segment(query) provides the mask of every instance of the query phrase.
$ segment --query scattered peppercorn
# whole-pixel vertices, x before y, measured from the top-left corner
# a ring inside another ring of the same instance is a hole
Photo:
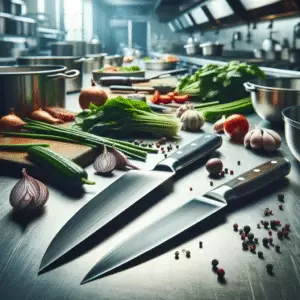
[[[264,225],[263,223],[264,227],[268,227],[269,226],[269,222],[268,221],[264,221]]]
[[[251,252],[253,252],[257,249],[256,248],[255,244],[251,244],[249,247]]]
[[[275,220],[276,225],[279,225],[277,226],[281,225],[281,224],[280,220]]]
[[[164,154],[164,157],[167,158],[167,154]]]
[[[283,193],[279,193],[277,196],[279,201],[283,202],[284,200],[284,194]]]
[[[245,240],[244,242],[243,240],[242,245],[243,250],[248,250],[248,244]]]
[[[249,233],[251,229],[250,226],[246,225],[244,227],[244,231],[247,235]]]
[[[277,234],[277,235],[280,240],[283,236],[283,232],[282,231],[278,231]]]
[[[244,233],[242,234],[241,235],[241,239],[244,240],[245,240],[246,236],[246,234]]]
[[[179,256],[175,256],[175,259],[178,260],[179,258]]]
[[[259,223],[257,225],[258,230],[259,229],[261,228],[261,227]]]
[[[225,175],[225,171],[223,170],[222,169],[221,173],[220,173],[223,178]]]
[[[247,237],[248,237],[249,241],[252,241],[254,238],[254,234],[253,233],[249,233]]]
[[[280,247],[281,246],[277,245],[275,247],[276,252],[280,252]]]
[[[178,143],[176,146],[177,150],[179,147]]]
[[[210,186],[213,186],[213,181],[210,181]]]
[[[259,258],[263,258],[263,252],[262,251],[258,251],[258,256]]]
[[[254,238],[254,241],[257,245],[258,243],[258,238]]]
[[[266,221],[262,220],[260,221],[261,225],[264,225],[264,222]]]
[[[290,229],[290,223],[289,225],[288,223],[284,225],[284,228],[289,231]]]
[[[159,148],[160,148],[160,144],[158,143],[156,143],[156,147]]]
[[[284,230],[283,232],[283,236],[286,237],[288,237],[289,233],[287,230]]]
[[[176,255],[178,256],[179,255],[179,251],[176,251],[175,254]]]
[[[265,237],[265,238],[262,239],[263,245],[267,246],[269,243],[269,239]]]
[[[281,205],[280,203],[279,208],[280,210],[284,210],[282,203]]]
[[[241,162],[239,161],[236,163],[239,165],[241,165]]]
[[[244,231],[242,230],[244,229],[240,229],[239,232],[240,235],[242,235]]]
[[[147,147],[148,144],[146,143],[142,143],[141,146],[143,147]]]
[[[228,175],[228,168],[226,168],[224,170],[226,175],[227,173]]]
[[[190,258],[190,254],[191,255],[189,250],[187,250],[186,253],[186,257],[189,258]]]
[[[272,245],[273,245],[273,238],[271,236],[269,239],[269,244]]]
[[[238,225],[239,224],[235,223],[233,225],[234,230],[237,231],[238,229]]]
[[[232,170],[230,170],[230,175],[234,175],[234,171]]]
[[[276,228],[277,225],[275,220],[271,220],[270,223],[270,225],[272,229]]]
[[[267,216],[271,215],[270,214],[270,213],[269,209],[265,209],[264,211],[264,215]]]
[[[190,191],[194,190],[192,189],[194,188],[190,187]]]
[[[268,232],[269,236],[272,236],[272,231],[270,229]]]
[[[219,278],[223,278],[225,276],[225,272],[224,269],[220,268],[217,270],[217,274]]]
[[[267,264],[266,267],[268,273],[272,273],[273,271],[273,265],[271,264]]]
[[[203,248],[203,242],[201,240],[199,243],[199,247],[202,248]]]
[[[219,263],[217,259],[213,259],[211,263],[215,268]]]

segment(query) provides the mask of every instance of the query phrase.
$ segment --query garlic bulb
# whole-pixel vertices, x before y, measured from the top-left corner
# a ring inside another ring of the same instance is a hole
[[[278,133],[272,130],[263,128],[263,129],[256,127],[256,128],[252,130],[247,133],[244,139],[244,146],[256,150],[262,149],[268,152],[271,152],[279,148],[281,144],[281,138]]]
[[[180,119],[182,123],[182,128],[183,130],[196,131],[200,129],[204,124],[204,119],[202,115],[197,111],[193,109],[189,109],[183,113],[180,118]]]
[[[195,107],[191,104],[185,104],[183,105],[182,105],[177,109],[176,113],[176,117],[180,118],[184,112],[188,110],[188,109],[192,109]]]
[[[220,119],[214,123],[213,130],[218,133],[223,133],[224,131],[224,123],[226,119],[225,115],[223,115],[221,119]]]
[[[49,191],[47,187],[43,183],[27,174],[26,169],[22,170],[23,177],[13,188],[10,194],[10,203],[13,208],[17,210],[25,210],[36,209],[44,206],[48,199],[49,195]]]
[[[107,151],[106,145],[105,147],[104,145],[103,153],[97,157],[93,164],[93,166],[96,171],[97,172],[101,174],[107,174],[112,172],[115,168],[117,164],[117,160],[114,154]]]

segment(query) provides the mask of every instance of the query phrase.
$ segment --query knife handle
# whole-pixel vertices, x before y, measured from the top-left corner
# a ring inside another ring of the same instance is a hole
[[[164,160],[155,166],[155,170],[162,170],[162,169],[175,171],[175,172],[189,165],[195,161],[207,155],[211,152],[218,148],[222,145],[222,136],[215,134],[211,134],[205,133],[201,137],[196,139],[192,141],[188,144],[181,148]]]
[[[284,177],[290,173],[291,167],[291,163],[285,158],[277,157],[244,173],[223,185],[208,193],[206,195],[225,199],[228,202],[238,199],[255,192],[260,189],[277,180]]]

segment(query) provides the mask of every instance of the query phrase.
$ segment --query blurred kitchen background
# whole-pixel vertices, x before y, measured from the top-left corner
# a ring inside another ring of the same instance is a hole
[[[276,62],[278,67],[295,69],[300,70],[300,25],[300,0],[0,0],[0,65],[13,64],[17,57],[30,55],[83,56],[104,52],[113,55],[133,55],[137,57],[152,56],[158,57],[166,53],[178,55],[182,58],[206,56],[239,59],[257,59],[267,66]]]

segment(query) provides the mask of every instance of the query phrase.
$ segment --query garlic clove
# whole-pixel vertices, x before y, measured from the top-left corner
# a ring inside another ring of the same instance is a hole
[[[281,142],[282,142],[281,138],[279,134],[273,130],[269,129],[264,129],[264,131],[265,131],[273,137],[275,141],[276,147],[276,149],[280,147],[281,146]]]
[[[244,140],[244,146],[246,147],[250,147],[250,142],[253,132],[253,130],[250,131],[245,135]]]
[[[271,152],[275,150],[277,148],[275,140],[271,134],[266,131],[264,131],[263,136],[263,149],[267,151],[267,152]]]
[[[225,115],[223,115],[222,118],[215,122],[214,127],[213,125],[213,130],[218,133],[223,133],[224,131],[224,123],[226,119]]]
[[[254,129],[250,140],[250,145],[252,149],[261,149],[263,145],[263,139],[262,130],[258,128],[256,129]]]

